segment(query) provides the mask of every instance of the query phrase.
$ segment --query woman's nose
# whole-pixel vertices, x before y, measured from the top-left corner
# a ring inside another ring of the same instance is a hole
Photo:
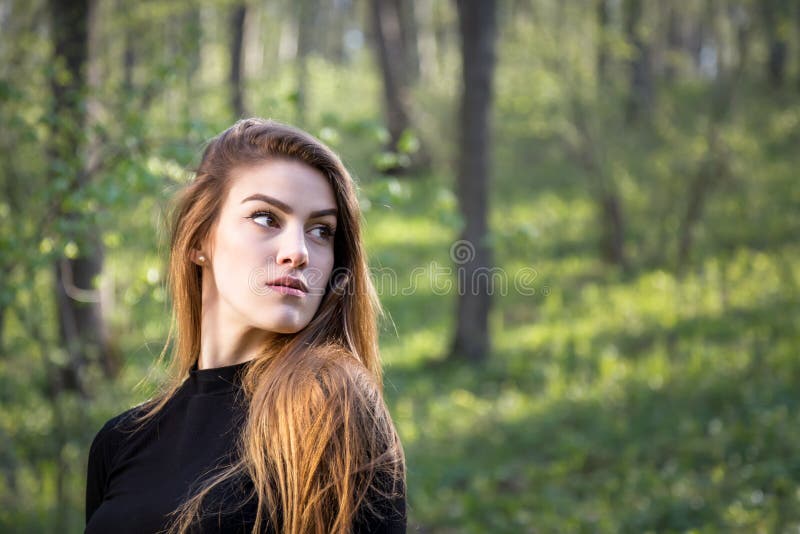
[[[277,264],[284,264],[288,263],[296,268],[305,265],[308,261],[308,252],[305,237],[305,232],[303,228],[294,228],[288,225],[282,233],[276,260]]]

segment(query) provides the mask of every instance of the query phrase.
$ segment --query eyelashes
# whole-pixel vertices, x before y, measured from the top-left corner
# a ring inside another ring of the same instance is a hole
[[[266,217],[276,221],[276,217],[272,212],[265,210],[259,210],[254,212],[246,218],[254,220],[259,218]],[[264,225],[257,223],[260,226],[264,226]]]
[[[275,214],[268,210],[257,210],[246,218],[254,220],[261,218],[268,218],[271,222],[266,224],[256,223],[263,228],[273,227],[278,225],[278,220]],[[321,230],[322,234],[317,236],[323,239],[328,240],[332,239],[336,232],[336,228],[328,224],[323,223],[313,227],[311,230],[314,231]]]
[[[323,234],[318,236],[323,239],[328,240],[332,239],[335,233],[335,229],[331,226],[325,223],[318,225],[314,226],[311,230],[313,231],[318,230],[322,230]]]

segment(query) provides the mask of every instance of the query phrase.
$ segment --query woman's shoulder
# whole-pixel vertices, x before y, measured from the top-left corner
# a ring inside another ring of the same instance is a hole
[[[104,459],[109,460],[113,457],[116,450],[124,440],[126,435],[133,431],[136,425],[137,416],[140,415],[146,403],[142,403],[126,410],[108,419],[105,422],[96,433],[90,447],[90,455],[101,455]]]
[[[90,447],[90,453],[95,454],[102,452],[103,456],[109,459],[113,457],[115,453],[130,436],[155,427],[182,394],[185,388],[179,388],[170,394],[156,395],[145,401],[123,411],[106,420],[96,433]]]

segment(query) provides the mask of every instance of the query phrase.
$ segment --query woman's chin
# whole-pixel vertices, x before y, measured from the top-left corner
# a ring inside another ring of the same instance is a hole
[[[307,322],[287,320],[280,320],[278,321],[272,320],[270,321],[263,321],[258,325],[260,329],[279,334],[295,334],[304,328],[309,323]]]

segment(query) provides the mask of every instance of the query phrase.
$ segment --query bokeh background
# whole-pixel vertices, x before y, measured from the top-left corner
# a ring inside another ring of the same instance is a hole
[[[800,246],[800,3],[795,0],[297,0],[63,0],[0,0],[0,532],[82,532],[86,459],[90,441],[106,419],[147,398],[161,373],[153,364],[163,347],[169,323],[169,298],[165,291],[165,211],[171,194],[190,178],[205,141],[242,116],[259,115],[300,125],[334,147],[358,181],[370,257],[387,316],[381,325],[387,399],[407,453],[410,530],[420,532],[797,532],[800,528]]]

